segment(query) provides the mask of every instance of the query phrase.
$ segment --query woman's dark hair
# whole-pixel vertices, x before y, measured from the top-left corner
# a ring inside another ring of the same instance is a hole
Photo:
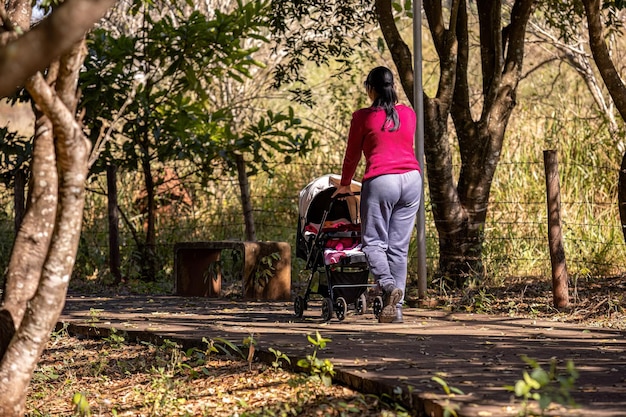
[[[366,88],[371,88],[376,92],[377,96],[371,106],[384,109],[386,114],[386,119],[381,130],[387,130],[391,132],[398,130],[400,126],[400,120],[395,105],[398,101],[397,95],[394,86],[394,81],[392,72],[386,67],[381,66],[373,69],[369,73],[365,82]]]

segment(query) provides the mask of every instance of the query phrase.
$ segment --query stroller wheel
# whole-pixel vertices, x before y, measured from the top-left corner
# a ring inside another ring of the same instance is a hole
[[[330,298],[324,298],[322,304],[322,317],[324,321],[330,321],[332,317],[333,308],[332,301]]]
[[[361,315],[365,313],[367,309],[367,299],[365,295],[366,294],[361,294],[357,300],[356,303],[356,312]]]
[[[336,312],[335,312],[338,319],[340,321],[344,320],[347,313],[347,304],[346,300],[342,297],[338,297],[336,301]]]
[[[303,297],[301,296],[297,296],[294,302],[294,312],[296,317],[301,318],[303,317],[304,310],[306,310],[306,303]]]
[[[376,296],[373,303],[373,312],[376,318],[379,318],[381,311],[382,313],[383,305],[383,301],[381,296]]]

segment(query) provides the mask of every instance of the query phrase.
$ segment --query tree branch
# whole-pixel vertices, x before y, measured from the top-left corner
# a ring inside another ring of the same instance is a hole
[[[622,118],[626,121],[626,86],[623,82],[613,63],[611,58],[603,36],[603,28],[600,16],[601,12],[601,0],[584,0],[583,2],[588,21],[588,26],[591,51],[600,74]]]
[[[13,94],[15,90],[24,84],[25,80],[36,72],[45,69],[50,62],[58,58],[84,36],[87,31],[94,25],[117,0],[67,0],[38,25],[17,39],[8,43],[0,51],[0,71],[3,75],[0,79],[0,98]]]
[[[392,11],[391,0],[375,0],[375,9],[377,18],[387,45],[391,49],[391,54],[399,74],[400,81],[405,92],[411,103],[414,104],[413,89],[414,75],[412,65],[412,54],[408,46],[404,41],[396,25]]]

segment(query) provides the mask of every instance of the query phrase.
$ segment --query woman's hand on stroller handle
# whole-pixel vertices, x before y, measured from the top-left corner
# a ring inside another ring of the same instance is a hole
[[[349,196],[355,195],[355,193],[351,190],[351,186],[349,185],[340,185],[335,191],[332,195],[331,198],[333,199],[337,198],[338,199],[342,199]]]

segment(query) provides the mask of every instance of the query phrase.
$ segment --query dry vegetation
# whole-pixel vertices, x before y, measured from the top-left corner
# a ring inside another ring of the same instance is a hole
[[[622,330],[626,329],[626,275],[606,277],[591,277],[572,279],[569,286],[569,308],[559,311],[553,307],[551,282],[549,277],[524,277],[507,279],[504,284],[497,286],[485,286],[471,287],[462,290],[446,291],[440,288],[430,290],[429,304],[433,307],[465,312],[546,319],[580,324],[587,326],[612,328]]]
[[[305,374],[294,374],[281,368],[255,362],[249,363],[241,359],[194,350],[183,352],[171,342],[158,346],[147,344],[128,344],[117,334],[100,340],[78,339],[61,332],[54,335],[35,373],[28,399],[28,416],[216,416],[382,416],[409,416],[407,412],[397,405],[385,403],[378,397],[362,394],[337,385],[326,387],[320,381]]]

